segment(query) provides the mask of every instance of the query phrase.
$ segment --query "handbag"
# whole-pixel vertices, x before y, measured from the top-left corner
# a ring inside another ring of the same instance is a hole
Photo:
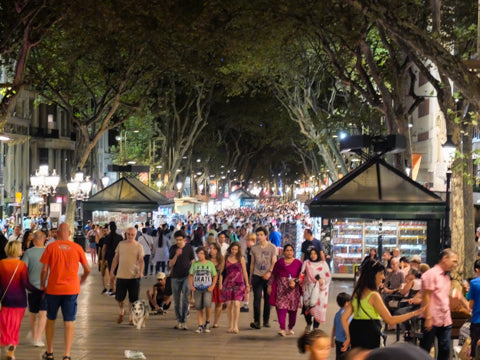
[[[20,259],[19,262],[18,262],[14,272],[11,277],[9,282],[0,300],[0,312],[2,308],[2,303],[5,296],[8,290],[9,286],[10,286],[17,271],[20,263]]]

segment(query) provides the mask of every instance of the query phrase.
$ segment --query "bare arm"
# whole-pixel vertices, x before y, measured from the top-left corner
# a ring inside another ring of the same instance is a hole
[[[45,264],[44,263],[41,271],[40,280],[40,290],[45,290],[45,286],[48,275],[49,265]]]
[[[274,268],[277,261],[277,259],[276,250],[275,252],[271,259],[271,265],[269,270],[263,277],[264,280],[269,280],[272,274]]]
[[[193,280],[193,275],[191,274],[189,274],[189,281],[190,289],[193,293],[195,290]]]
[[[413,286],[414,283],[413,280],[405,284],[406,285],[397,292],[403,296],[407,296],[409,292]]]
[[[249,282],[248,275],[246,270],[246,266],[245,259],[242,257],[241,259],[242,273],[244,280],[246,288],[246,291],[250,290],[249,289]]]
[[[111,268],[110,273],[111,278],[115,278],[114,272],[117,266],[119,261],[119,256],[117,251],[112,261],[112,264]]]
[[[425,308],[424,314],[425,318],[425,325],[424,325],[427,330],[431,330],[433,322],[432,319],[430,311],[430,304],[431,294],[432,290],[423,290],[423,305]]]
[[[251,256],[250,273],[250,281],[249,283],[251,287],[252,285],[252,280],[255,264],[255,257],[253,256]]]
[[[346,340],[343,344],[342,351],[346,351],[348,348],[350,344],[349,322],[349,318],[353,313],[353,308],[350,302],[348,304],[344,312],[341,317],[341,322],[346,336]]]
[[[80,284],[83,284],[90,273],[91,270],[89,265],[87,264],[89,263],[84,263],[86,264],[82,264],[83,269],[83,273],[80,278]]]
[[[139,254],[138,258],[137,259],[137,266],[139,270],[137,276],[137,278],[141,278],[143,274],[145,265],[143,257],[141,254],[143,254],[143,247],[142,250]]]
[[[416,310],[405,314],[393,316],[391,314],[384,303],[382,298],[379,293],[375,291],[369,300],[370,304],[375,308],[385,322],[390,325],[394,325],[405,321],[413,317],[421,314],[422,309]]]

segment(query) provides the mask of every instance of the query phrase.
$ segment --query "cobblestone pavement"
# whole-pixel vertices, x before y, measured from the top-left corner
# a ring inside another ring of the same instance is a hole
[[[212,329],[211,333],[196,334],[196,316],[193,311],[188,320],[189,331],[172,329],[176,323],[172,309],[165,315],[150,316],[144,329],[138,330],[129,325],[127,320],[122,324],[117,324],[118,307],[114,298],[100,294],[102,290],[101,280],[98,270],[93,266],[91,274],[82,288],[79,296],[77,319],[75,323],[75,336],[71,355],[73,360],[102,359],[124,359],[124,350],[135,350],[143,352],[147,359],[171,359],[190,360],[197,359],[208,360],[227,359],[231,360],[260,359],[290,360],[295,359],[307,359],[306,355],[299,354],[295,342],[307,324],[299,312],[294,336],[281,337],[277,335],[279,329],[274,307],[271,313],[271,327],[254,330],[248,327],[253,317],[252,311],[240,314],[240,334],[227,334],[227,313],[223,310],[219,328]],[[343,290],[351,294],[353,281],[334,280],[331,289],[326,323],[320,328],[331,333],[334,314],[338,309],[335,299],[337,294]],[[20,343],[16,352],[16,359],[40,359],[44,349],[32,347],[26,340],[28,329],[28,310],[23,321],[20,336]],[[63,359],[63,324],[60,312],[57,322],[54,346],[55,359]],[[155,277],[142,278],[142,298],[146,298],[145,293],[155,281]],[[335,358],[332,348],[331,360]]]

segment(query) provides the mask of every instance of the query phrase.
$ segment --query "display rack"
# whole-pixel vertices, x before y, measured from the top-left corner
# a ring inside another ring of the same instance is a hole
[[[381,231],[382,237],[382,246],[384,250],[392,250],[397,247],[400,248],[401,255],[410,258],[414,255],[420,255],[422,262],[426,262],[427,236],[426,238],[427,227],[427,223],[420,221],[387,221],[380,223],[380,221],[365,221],[355,220],[339,219],[336,222],[332,222],[332,272],[335,277],[352,277],[354,274],[354,265],[359,265],[368,253],[370,248],[378,246],[378,238]],[[381,258],[381,253],[377,255]]]
[[[398,229],[399,235],[398,246],[402,255],[410,258],[414,255],[420,255],[422,262],[426,262],[426,258],[427,246],[426,242],[427,238],[426,232],[427,226],[427,222],[417,221],[404,221],[399,223]]]
[[[363,251],[363,224],[360,222],[339,221],[333,225],[332,241],[333,243],[333,272],[336,274],[343,274],[349,276],[353,275],[353,265],[361,262]]]

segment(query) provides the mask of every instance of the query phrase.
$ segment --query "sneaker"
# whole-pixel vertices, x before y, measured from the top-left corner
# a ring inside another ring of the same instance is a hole
[[[285,337],[286,335],[285,331],[284,330],[280,330],[278,333],[280,336]]]
[[[112,292],[108,295],[111,297],[115,297],[116,293],[114,292]]]
[[[295,334],[293,329],[291,329],[287,331],[287,335],[294,335]]]
[[[183,323],[183,330],[188,330],[188,328],[186,323]]]
[[[101,294],[102,294],[102,295],[107,293],[107,289],[105,288],[104,288]]]
[[[197,333],[202,333],[203,331],[203,326],[199,325],[201,326],[197,326],[199,327],[194,331]]]
[[[268,328],[270,328],[271,327],[269,323],[267,322],[266,321],[263,325],[263,327]]]
[[[307,325],[305,328],[305,333],[307,333],[311,332],[311,325]]]
[[[206,322],[203,328],[203,331],[206,333],[210,333],[211,329],[210,331],[210,323],[208,322]]]
[[[243,306],[240,308],[240,312],[249,312],[249,308],[247,306]]]
[[[256,329],[261,329],[260,323],[256,322],[251,322],[250,325],[251,328]]]
[[[34,347],[44,347],[45,345],[45,343],[43,341],[39,340],[37,341],[33,341],[32,344]]]
[[[174,328],[176,329],[180,329],[180,330],[184,328],[183,325],[183,323],[179,322],[178,322],[177,326],[176,324]]]

